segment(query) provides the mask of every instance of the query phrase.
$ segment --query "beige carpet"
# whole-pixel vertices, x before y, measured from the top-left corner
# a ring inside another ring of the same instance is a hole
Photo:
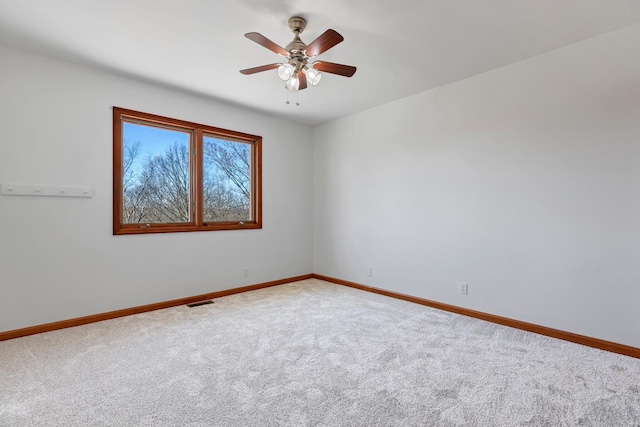
[[[0,426],[470,426],[640,426],[640,360],[609,353],[317,280],[309,280],[217,299],[215,304],[194,308],[178,307],[4,342],[0,342]]]

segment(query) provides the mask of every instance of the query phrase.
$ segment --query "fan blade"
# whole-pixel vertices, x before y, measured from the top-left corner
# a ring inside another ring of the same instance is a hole
[[[280,55],[287,57],[290,54],[285,49],[275,43],[264,36],[256,32],[252,32],[250,33],[246,33],[245,36],[247,38]]]
[[[317,61],[313,63],[313,67],[319,71],[335,74],[347,77],[350,77],[354,75],[357,69],[356,67],[328,62]]]
[[[283,64],[277,63],[273,63],[275,64],[270,64],[252,68],[240,70],[240,73],[247,75],[270,70],[277,68]]]
[[[340,34],[333,30],[329,29],[322,34],[308,45],[306,49],[306,55],[309,57],[314,57],[324,52],[343,41],[344,39]]]
[[[307,88],[307,79],[305,74],[301,71],[298,73],[299,85],[299,90],[302,90]]]

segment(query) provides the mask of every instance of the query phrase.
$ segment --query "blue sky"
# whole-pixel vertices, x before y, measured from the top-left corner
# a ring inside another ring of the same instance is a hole
[[[131,143],[140,142],[141,146],[140,158],[146,158],[148,154],[153,155],[163,153],[166,148],[170,146],[175,142],[182,144],[189,144],[189,133],[132,123],[125,122],[123,125],[123,140],[127,143]]]

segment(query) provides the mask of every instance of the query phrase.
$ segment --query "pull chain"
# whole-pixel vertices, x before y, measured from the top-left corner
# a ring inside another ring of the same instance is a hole
[[[300,92],[296,91],[296,101],[295,105],[298,106],[300,106],[301,105],[299,101],[299,93]],[[289,105],[290,104],[289,97],[289,92],[287,89],[286,94],[286,99],[285,104]]]

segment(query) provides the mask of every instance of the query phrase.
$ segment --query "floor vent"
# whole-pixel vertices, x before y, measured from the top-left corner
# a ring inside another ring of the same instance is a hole
[[[186,305],[191,308],[200,306],[205,305],[211,304],[215,303],[211,300],[206,300],[204,301],[196,302],[189,304]]]

